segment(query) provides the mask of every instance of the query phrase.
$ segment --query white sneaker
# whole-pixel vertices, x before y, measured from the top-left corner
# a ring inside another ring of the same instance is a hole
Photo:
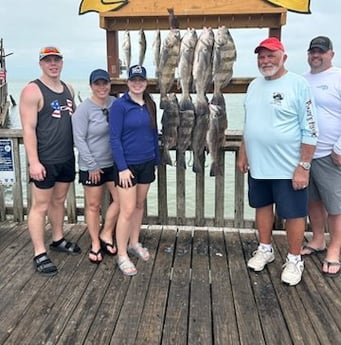
[[[283,269],[284,268],[282,272],[281,277],[282,282],[287,284],[291,286],[298,284],[301,280],[304,268],[304,261],[292,262],[287,259],[285,264],[283,265]]]
[[[252,257],[249,261],[248,260],[247,266],[255,271],[260,271],[264,269],[265,265],[274,261],[275,259],[274,251],[265,251],[258,248],[257,250],[253,252]]]

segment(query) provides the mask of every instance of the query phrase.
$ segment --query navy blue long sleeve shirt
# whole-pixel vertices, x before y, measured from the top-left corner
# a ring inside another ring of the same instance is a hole
[[[142,106],[133,101],[127,92],[112,104],[109,116],[110,139],[114,160],[120,172],[127,169],[129,164],[140,164],[151,160],[155,160],[155,165],[159,165],[159,159],[158,132],[157,128],[152,128],[149,112],[145,104]]]

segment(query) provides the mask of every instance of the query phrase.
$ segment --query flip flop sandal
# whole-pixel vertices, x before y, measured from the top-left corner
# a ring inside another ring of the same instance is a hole
[[[137,271],[135,266],[127,256],[123,256],[125,257],[119,257],[118,261],[117,262],[119,268],[124,275],[129,276],[133,276],[137,274]]]
[[[327,265],[327,272],[326,272],[322,270],[323,274],[329,277],[336,277],[340,275],[341,271],[341,262],[332,262],[325,260],[323,261],[323,265]],[[332,266],[339,266],[339,270],[337,272],[333,273],[329,273],[329,267]]]
[[[92,247],[89,252],[89,261],[92,263],[96,264],[100,264],[102,262],[103,258],[102,257],[99,261],[98,256],[102,254],[102,250],[100,249],[96,252],[92,250]],[[91,255],[96,256],[96,260],[94,260],[90,258],[90,254],[93,254]]]
[[[303,254],[301,255],[310,255],[322,253],[326,251],[326,248],[315,248],[310,246],[306,244],[302,246],[302,249],[305,249],[309,251],[309,253]]]
[[[104,253],[110,256],[114,256],[117,255],[117,250],[113,243],[106,242],[100,238],[99,239],[101,248],[103,253]],[[109,251],[108,248],[109,247],[111,248],[116,251],[113,252]]]
[[[77,255],[81,253],[81,248],[75,243],[68,241],[63,238],[61,240],[52,242],[49,246],[50,249],[54,251],[66,253],[72,255]]]
[[[143,260],[144,261],[148,261],[148,260],[150,256],[148,249],[143,247],[141,243],[138,242],[133,246],[128,247],[127,252]]]
[[[53,276],[58,273],[58,270],[51,260],[47,255],[47,253],[43,253],[38,255],[33,258],[33,263],[37,272],[38,272],[42,275],[47,276]]]

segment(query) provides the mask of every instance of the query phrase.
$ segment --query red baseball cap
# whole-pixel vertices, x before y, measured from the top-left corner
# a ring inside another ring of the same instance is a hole
[[[274,51],[280,50],[285,51],[283,44],[280,42],[278,38],[274,37],[270,37],[260,42],[260,44],[255,48],[254,52],[257,53],[258,53],[261,48],[264,48],[269,50]]]

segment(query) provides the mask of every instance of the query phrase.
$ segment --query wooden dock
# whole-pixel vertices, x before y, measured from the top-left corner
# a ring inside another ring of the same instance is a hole
[[[260,344],[279,345],[297,344],[312,345],[316,344],[331,345],[341,344],[341,278],[328,278],[321,274],[322,255],[306,257],[304,277],[301,283],[293,288],[280,283],[281,266],[286,254],[286,237],[282,231],[275,232],[274,239],[276,260],[259,274],[246,269],[246,262],[257,245],[256,231],[252,230],[152,226],[143,228],[142,241],[151,251],[151,259],[147,262],[137,261],[138,275],[132,278],[123,276],[115,264],[115,259],[107,256],[99,266],[90,263],[87,256],[90,240],[84,224],[66,225],[66,237],[79,243],[83,251],[78,257],[52,252],[51,256],[59,269],[59,274],[50,278],[43,277],[34,271],[32,263],[32,247],[26,223],[0,222],[0,345],[36,345],[40,344],[59,345],[110,345],[132,344],[141,345],[178,344],[199,345]],[[47,244],[51,238],[49,229],[47,229]]]

